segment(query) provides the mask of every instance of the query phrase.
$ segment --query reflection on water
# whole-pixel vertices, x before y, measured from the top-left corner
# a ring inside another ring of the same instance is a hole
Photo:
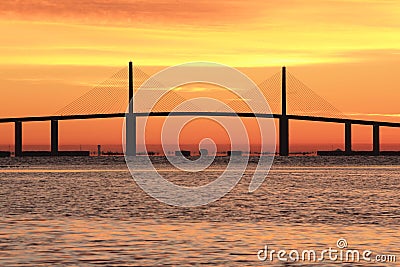
[[[368,249],[376,253],[397,255],[400,261],[400,204],[399,197],[400,165],[398,157],[386,158],[336,158],[301,158],[277,159],[268,177],[260,189],[253,193],[247,192],[253,166],[251,165],[239,185],[219,201],[197,208],[180,208],[168,206],[149,197],[135,184],[122,160],[117,158],[58,159],[47,165],[45,159],[5,159],[0,161],[0,266],[85,266],[90,265],[159,266],[163,265],[178,266],[217,265],[226,266],[285,266],[280,262],[258,262],[257,251],[267,244],[274,249],[310,249],[321,250],[336,246],[336,239],[343,237],[347,239],[351,248]],[[179,172],[159,160],[158,165],[167,179],[175,183],[190,186],[204,184],[216,178],[224,169],[224,162],[214,164],[211,170],[194,175]],[[396,266],[388,264],[360,264],[360,266]],[[297,266],[312,265],[301,261]]]

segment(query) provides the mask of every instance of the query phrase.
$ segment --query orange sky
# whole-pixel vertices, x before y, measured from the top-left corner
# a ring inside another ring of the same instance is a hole
[[[286,65],[289,71],[344,113],[363,118],[400,121],[400,109],[398,104],[400,83],[400,5],[399,1],[381,0],[322,1],[318,0],[299,1],[293,0],[271,1],[211,1],[207,0],[193,1],[188,0],[174,1],[133,1],[127,0],[105,1],[44,1],[22,0],[0,2],[0,80],[1,86],[0,117],[53,114],[60,109],[123,67],[131,60],[140,66],[153,65],[167,66],[190,61],[211,61],[239,67],[255,79],[262,80],[279,71],[282,65]],[[62,144],[108,143],[112,144],[120,142],[120,120],[107,121],[67,122],[60,125],[60,139]],[[342,126],[295,122],[291,129],[291,143],[339,143],[343,141]],[[24,144],[47,144],[49,139],[47,123],[31,123],[24,128]],[[13,144],[12,125],[0,125],[0,144]],[[355,129],[355,141],[368,143],[372,137],[368,126]],[[399,130],[383,130],[383,141],[391,143],[398,143]],[[73,131],[66,125],[77,125]],[[88,134],[95,131],[95,137]]]

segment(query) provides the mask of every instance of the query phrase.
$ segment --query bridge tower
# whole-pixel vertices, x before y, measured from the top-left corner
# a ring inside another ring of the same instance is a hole
[[[281,103],[282,107],[281,116],[279,119],[279,152],[280,156],[288,156],[289,154],[289,121],[287,115],[287,105],[286,84],[286,67],[282,67],[282,82]]]
[[[134,112],[134,102],[133,98],[134,94],[134,84],[133,67],[133,63],[129,61],[128,73],[129,77],[128,84],[129,82],[128,86],[129,94],[128,92],[129,109],[127,114],[126,115],[125,129],[126,137],[125,136],[126,147],[125,151],[127,156],[136,156],[136,116]]]

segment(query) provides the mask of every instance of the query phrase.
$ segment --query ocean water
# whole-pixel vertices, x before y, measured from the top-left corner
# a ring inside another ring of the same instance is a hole
[[[400,261],[400,157],[302,157],[276,158],[268,177],[260,188],[251,194],[247,190],[256,161],[253,157],[243,178],[231,192],[218,201],[196,208],[173,207],[157,201],[141,190],[130,175],[122,157],[92,157],[88,158],[0,158],[0,266],[316,266],[398,266]],[[293,251],[314,250],[318,253],[323,250],[337,247],[337,239],[345,239],[348,245],[345,249],[370,250],[372,261],[378,256],[397,256],[397,262],[344,262],[327,259],[321,262],[302,260],[289,262],[275,258],[262,261],[256,256],[261,249]],[[188,186],[205,184],[216,178],[226,168],[226,159],[220,158],[209,170],[195,174],[180,172],[167,164],[163,158],[155,158],[154,163],[167,179],[175,183]]]

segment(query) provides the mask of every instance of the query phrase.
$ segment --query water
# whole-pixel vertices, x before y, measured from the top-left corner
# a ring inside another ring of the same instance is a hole
[[[371,250],[374,256],[378,254],[396,255],[400,262],[400,157],[349,157],[337,158],[305,157],[277,158],[267,179],[259,190],[253,193],[247,192],[254,163],[250,164],[248,170],[238,186],[222,199],[205,206],[194,208],[177,208],[161,203],[146,195],[133,181],[121,157],[86,158],[48,158],[0,159],[0,266],[205,266],[307,266],[317,264],[313,262],[286,263],[278,260],[262,262],[257,259],[257,252],[266,245],[272,249],[298,250],[313,249],[317,251],[336,247],[336,241],[340,238],[345,238],[352,249]],[[225,164],[221,158],[209,171],[193,176],[178,172],[165,163],[162,159],[157,159],[155,164],[169,180],[182,185],[195,185],[204,184],[214,179],[223,171]],[[345,263],[325,261],[322,266],[395,266],[399,263]]]

